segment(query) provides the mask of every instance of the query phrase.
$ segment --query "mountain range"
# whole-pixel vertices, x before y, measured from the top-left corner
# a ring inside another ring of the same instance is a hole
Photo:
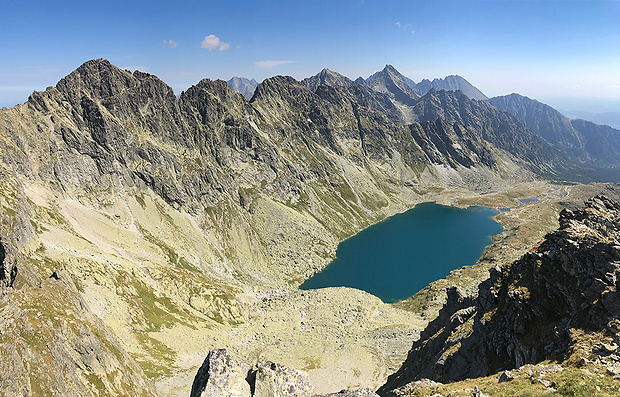
[[[249,93],[254,82],[235,78],[228,82],[203,79],[177,97],[171,88],[153,74],[121,70],[103,58],[86,62],[46,91],[34,91],[25,104],[0,111],[0,318],[0,386],[10,395],[130,395],[186,394],[207,350],[223,345],[248,364],[279,359],[311,371],[317,382],[328,376],[333,383],[382,382],[405,357],[412,336],[429,320],[355,290],[298,291],[298,286],[333,260],[338,243],[366,227],[421,202],[478,197],[554,179],[564,182],[585,177],[591,164],[615,172],[616,130],[579,121],[567,121],[550,110],[524,100],[505,105],[471,98],[462,91],[430,89],[420,94],[390,65],[361,83],[326,69],[302,82],[283,75],[265,79]],[[454,78],[442,80],[454,88]]]
[[[419,100],[432,91],[461,92],[470,99],[489,102],[494,107],[515,117],[529,129],[541,137],[571,162],[579,165],[578,169],[556,169],[555,177],[577,180],[584,182],[591,180],[603,181],[607,180],[620,181],[619,160],[620,134],[613,128],[578,119],[571,120],[550,106],[518,94],[489,98],[465,79],[457,75],[448,76],[442,79],[424,79],[417,84],[413,81],[400,73],[391,65],[387,65],[384,69],[371,75],[368,79],[359,78],[353,81],[335,72],[325,69],[318,74],[302,81],[312,92],[320,85],[351,87],[355,84],[365,86],[374,91],[388,96],[400,113],[400,122],[408,124],[418,121],[428,121],[434,117],[455,120],[454,116],[447,116],[442,113],[446,109],[450,110],[457,109],[459,105],[455,103],[451,106],[440,105],[435,111],[425,114],[424,105],[429,106],[428,99]],[[257,83],[246,79],[233,78],[229,82],[232,88],[249,99]],[[463,119],[459,117],[461,124]]]

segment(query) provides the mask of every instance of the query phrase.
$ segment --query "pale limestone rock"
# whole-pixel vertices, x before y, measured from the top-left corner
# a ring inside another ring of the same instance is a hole
[[[242,374],[240,367],[233,361],[228,353],[225,349],[216,349],[210,351],[199,370],[194,380],[190,396],[193,397],[250,397],[251,393],[250,386]]]
[[[309,382],[307,373],[278,364],[267,361],[259,364],[255,374],[255,378],[254,397],[309,397],[313,394],[313,389]]]

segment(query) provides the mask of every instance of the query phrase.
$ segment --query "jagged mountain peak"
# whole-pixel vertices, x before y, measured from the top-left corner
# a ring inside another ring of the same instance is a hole
[[[174,96],[173,89],[154,75],[136,70],[132,73],[127,70],[123,70],[112,64],[106,59],[101,58],[87,61],[57,83],[56,90],[63,95],[71,102],[77,103],[85,97],[95,100],[106,100],[125,95],[129,92],[142,89],[148,91],[152,95],[160,98]],[[41,98],[35,93],[28,101],[35,102]]]
[[[280,75],[268,78],[262,81],[256,88],[250,102],[265,101],[269,101],[275,98],[303,98],[307,99],[309,95],[314,95],[314,93],[303,83],[290,76],[285,76]]]
[[[348,87],[355,83],[347,77],[324,67],[318,74],[305,79],[300,82],[307,87],[312,91],[316,91],[319,85],[326,85],[334,87],[339,87],[343,86]]]
[[[184,92],[180,95],[180,100],[186,100],[191,97],[196,96],[198,92],[207,92],[218,97],[232,97],[236,96],[236,91],[231,88],[227,82],[219,79],[213,80],[206,78],[196,84],[190,87]],[[200,94],[199,96],[204,96],[204,94]]]
[[[253,96],[254,91],[256,87],[259,83],[253,78],[249,79],[242,77],[235,77],[237,76],[231,78],[231,79],[227,81],[228,85],[235,91],[241,94],[248,100]]]
[[[120,93],[123,89],[137,85],[138,79],[133,74],[128,71],[123,70],[113,65],[106,59],[101,58],[88,61],[84,63],[57,83],[56,87],[59,91],[70,94],[74,93],[79,89],[87,89],[95,96],[101,98],[109,97]]]
[[[384,68],[381,70],[374,73],[366,79],[366,83],[370,84],[371,83],[378,78],[385,78],[385,76],[389,76],[393,78],[405,77],[395,68],[395,67],[389,64],[386,64]]]
[[[393,100],[401,104],[409,106],[414,105],[419,96],[409,85],[405,77],[392,66],[387,64],[384,69],[370,76],[366,81],[367,86],[374,90],[388,95]]]
[[[395,67],[389,64],[386,64],[383,70],[385,72],[391,73],[395,73],[400,74]]]

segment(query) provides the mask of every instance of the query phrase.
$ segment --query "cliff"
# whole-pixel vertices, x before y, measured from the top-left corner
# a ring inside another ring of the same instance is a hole
[[[512,264],[493,269],[489,279],[480,285],[477,295],[469,295],[455,286],[448,290],[448,300],[438,317],[422,332],[419,340],[414,343],[404,364],[378,392],[383,395],[406,395],[413,389],[408,384],[425,378],[445,382],[488,376],[502,370],[519,368],[526,364],[535,364],[548,360],[566,366],[581,366],[589,362],[608,368],[608,373],[615,376],[620,364],[614,352],[619,342],[620,297],[617,284],[620,260],[620,203],[600,195],[587,201],[582,209],[561,211],[559,229],[547,235],[537,247]]]

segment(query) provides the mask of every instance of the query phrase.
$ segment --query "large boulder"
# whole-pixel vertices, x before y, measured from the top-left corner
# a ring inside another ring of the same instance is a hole
[[[267,361],[259,364],[256,370],[253,374],[254,382],[254,397],[310,397],[313,393],[313,389],[306,373],[295,369],[289,368],[285,366]]]
[[[228,353],[225,349],[216,349],[210,351],[197,373],[192,386],[190,397],[250,397],[251,393],[250,386],[243,375],[239,365],[233,361]]]

